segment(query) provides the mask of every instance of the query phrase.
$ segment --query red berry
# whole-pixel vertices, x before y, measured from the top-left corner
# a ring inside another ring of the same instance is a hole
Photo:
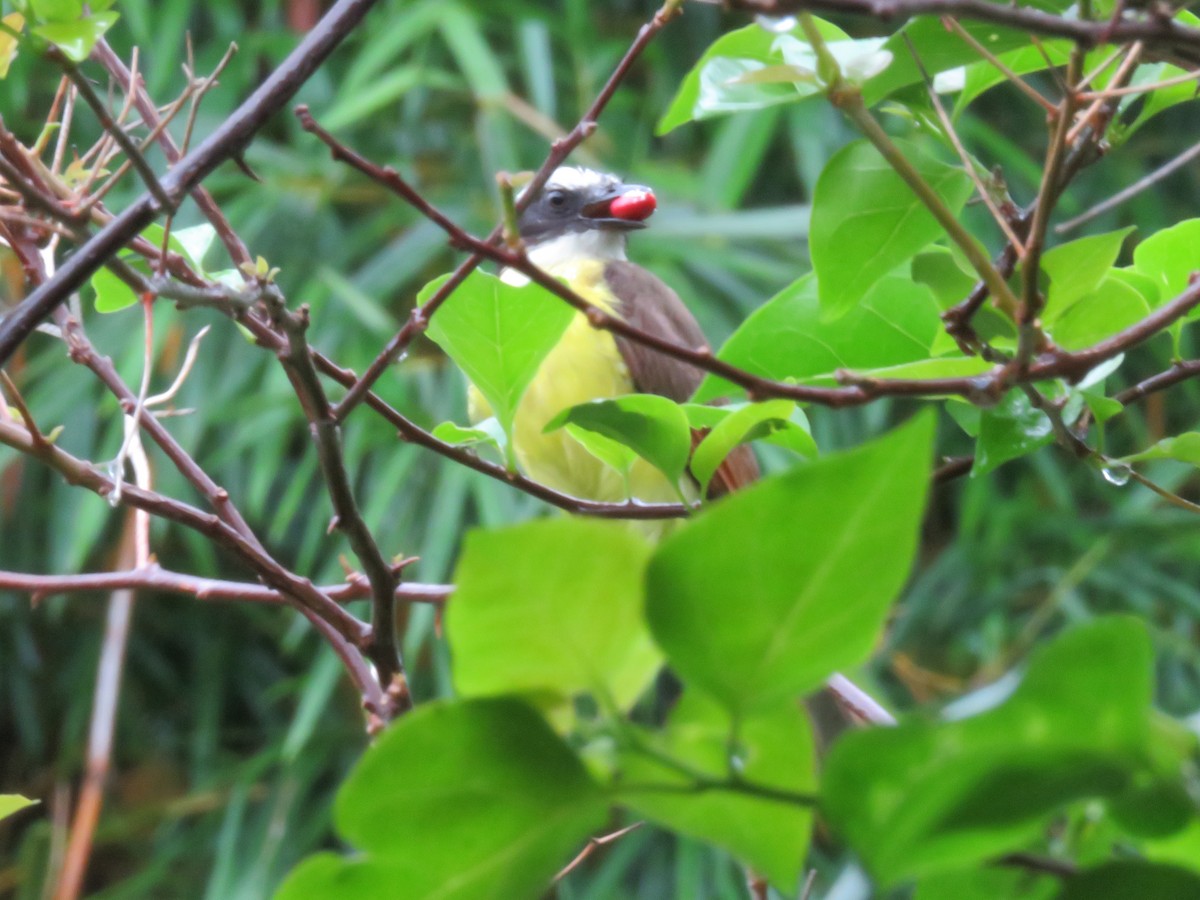
[[[611,216],[619,219],[639,221],[644,220],[650,216],[656,209],[656,199],[652,192],[645,190],[631,190],[614,199],[611,203],[609,211]]]

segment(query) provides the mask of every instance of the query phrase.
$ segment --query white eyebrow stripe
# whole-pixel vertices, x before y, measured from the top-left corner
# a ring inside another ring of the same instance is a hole
[[[615,176],[580,167],[568,166],[562,166],[554,171],[547,183],[547,188],[558,188],[572,191],[601,186],[615,186],[621,182]]]

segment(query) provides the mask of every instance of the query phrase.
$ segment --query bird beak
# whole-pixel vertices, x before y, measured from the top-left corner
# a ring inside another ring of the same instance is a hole
[[[583,206],[582,215],[594,223],[596,227],[623,230],[632,230],[646,227],[645,221],[656,209],[656,199],[652,191],[647,187],[636,185],[619,185]]]

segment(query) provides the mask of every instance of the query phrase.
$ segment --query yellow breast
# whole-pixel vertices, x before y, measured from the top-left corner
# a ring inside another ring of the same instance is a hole
[[[582,313],[575,315],[561,339],[544,360],[518,408],[514,424],[514,453],[524,474],[556,490],[581,498],[610,502],[627,499],[625,485],[621,475],[591,455],[563,429],[545,435],[542,430],[550,420],[567,407],[592,400],[614,397],[633,392],[634,388],[628,369],[610,332],[593,328]],[[576,260],[553,267],[549,273],[566,280],[573,289],[590,302],[610,313],[618,304],[603,278],[603,261]],[[678,499],[678,494],[660,473],[639,459],[630,475],[630,489],[634,497],[645,502],[670,502]],[[469,392],[470,417],[474,423],[492,414],[481,394],[472,386]]]

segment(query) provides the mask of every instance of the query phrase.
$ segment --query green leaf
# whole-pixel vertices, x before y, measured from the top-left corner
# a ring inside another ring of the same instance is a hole
[[[578,757],[549,729],[544,720],[525,704],[509,698],[426,704],[395,722],[364,755],[338,793],[334,816],[340,834],[366,856],[340,859],[329,854],[316,855],[292,873],[276,896],[281,900],[341,896],[376,898],[496,900],[535,896],[548,887],[555,872],[606,818],[606,797],[588,775]]]
[[[1027,395],[1019,389],[1011,389],[998,405],[981,410],[979,437],[971,475],[978,476],[991,471],[1004,463],[1032,452],[1054,441],[1052,422],[1045,413],[1033,406]]]
[[[1200,875],[1181,867],[1136,861],[1124,860],[1108,863],[1089,869],[1067,879],[1056,900],[1167,900],[1181,900],[1185,898],[1200,897]]]
[[[576,312],[541,287],[532,283],[520,286],[510,285],[491,275],[475,270],[431,317],[428,334],[458,365],[484,396],[511,442],[513,419],[520,401],[542,362],[561,337]],[[424,303],[450,276],[442,276],[424,287],[418,296],[418,303]]]
[[[495,417],[490,417],[474,427],[466,428],[449,421],[441,423],[432,429],[431,434],[438,439],[451,444],[468,447],[491,446],[497,449],[503,456],[506,443],[506,438]]]
[[[616,398],[592,401],[563,410],[546,425],[545,432],[551,432],[569,424],[601,435],[628,447],[664,474],[671,484],[677,485],[685,472],[691,449],[691,434],[686,415],[679,405],[664,397],[648,394],[631,394]]]
[[[909,47],[910,42],[927,71],[933,76],[962,66],[979,62],[978,52],[958,35],[946,28],[936,15],[916,18],[890,37],[884,46],[894,54],[895,60],[884,73],[867,84],[862,95],[867,106],[873,106],[899,89],[922,82],[923,78]],[[993,53],[1002,53],[1029,45],[1029,36],[1023,31],[998,27],[989,23],[961,21],[960,25]]]
[[[1088,295],[1071,306],[1048,327],[1048,331],[1059,346],[1070,351],[1082,349],[1111,336],[1146,317],[1151,310],[1142,294],[1124,282],[1115,278],[1104,278]]]
[[[871,144],[864,140],[852,143],[836,153],[823,170],[815,188],[810,231],[810,253],[819,284],[821,307],[828,315],[838,315],[852,308],[875,283],[943,234],[942,228],[910,188]],[[904,140],[895,143],[950,210],[957,215],[973,191],[972,179],[958,166],[945,164],[919,145]]]
[[[625,482],[625,493],[627,498],[633,497],[629,480],[631,471],[638,457],[637,453],[625,445],[602,434],[568,422],[564,427],[566,431],[592,455],[622,475]]]
[[[687,122],[744,108],[755,109],[775,103],[793,102],[801,96],[792,84],[749,83],[742,85],[728,83],[770,65],[784,65],[783,53],[775,49],[776,41],[783,36],[754,24],[723,35],[709,47],[683,80],[676,95],[657,125],[656,133],[662,135]],[[827,22],[816,19],[818,29],[827,40],[841,40],[847,37],[844,32]],[[789,36],[792,40],[804,41],[802,33],[797,27]]]
[[[918,884],[914,900],[996,900],[1014,898],[1022,900],[1052,900],[1060,883],[1050,875],[1038,875],[1031,872],[997,866],[978,866],[958,871],[935,873],[922,878]]]
[[[822,809],[877,876],[886,883],[939,871],[951,871],[1018,847],[1040,833],[1048,816],[1061,806],[1084,797],[1116,797],[1132,786],[1148,764],[1152,689],[1153,653],[1144,624],[1129,617],[1109,617],[1069,631],[1035,654],[1022,681],[1005,702],[979,715],[946,721],[912,718],[895,727],[848,733],[833,748],[825,769]]]
[[[956,118],[976,99],[991,88],[1009,81],[1009,76],[989,60],[979,60],[968,65],[963,69],[944,72],[934,83],[939,92],[961,89],[955,105],[954,114]],[[1009,71],[1018,75],[1025,75],[1046,70],[1052,66],[1062,66],[1067,64],[1073,44],[1066,41],[1043,41],[1037,46],[1022,47],[1000,54],[997,58]]]
[[[625,524],[558,517],[494,531],[477,531],[469,534],[455,574],[455,597],[446,614],[446,632],[455,660],[454,681],[461,696],[525,693],[566,699],[585,690],[622,709],[632,704],[661,664],[643,619],[642,578],[649,552],[648,543]]]
[[[1132,226],[1117,231],[1087,237],[1052,248],[1042,257],[1041,268],[1049,280],[1046,304],[1042,316],[1043,322],[1049,326],[1080,300],[1092,293],[1109,274],[1128,235],[1134,230]]]
[[[1188,432],[1173,437],[1165,438],[1146,450],[1124,457],[1123,461],[1130,462],[1169,459],[1185,462],[1200,468],[1200,432]]]
[[[20,795],[12,794],[0,794],[0,821],[22,810],[40,802],[39,800],[26,798]]]
[[[797,280],[748,317],[720,350],[717,357],[761,376],[781,380],[833,382],[833,373],[842,368],[857,370],[882,368],[925,359],[941,327],[938,307],[926,287],[897,274],[884,277],[844,316],[831,320],[821,314],[816,279],[810,274]],[[697,402],[738,393],[739,389],[723,379],[709,375],[694,395]]]
[[[618,798],[641,814],[670,828],[726,848],[755,871],[767,877],[785,896],[795,896],[812,826],[812,809],[797,803],[751,795],[735,789],[715,788],[691,793],[679,791],[693,781],[687,775],[633,748],[622,753]],[[694,690],[687,690],[672,712],[662,733],[649,737],[657,750],[714,780],[726,780],[732,770],[749,783],[793,794],[811,794],[816,786],[813,740],[806,716],[793,701],[742,719],[735,730],[727,711]],[[655,791],[652,786],[669,788]]]
[[[106,268],[99,268],[89,281],[96,294],[95,307],[97,312],[105,313],[115,312],[130,306],[138,302],[138,296],[127,284]]]
[[[83,14],[83,5],[82,0],[29,0],[29,8],[35,18],[38,22],[65,22],[79,19]]]
[[[118,20],[120,14],[113,12],[101,12],[84,18],[72,21],[55,21],[33,27],[32,32],[59,48],[71,60],[77,63],[82,62],[88,58],[95,44]]]
[[[1160,287],[1162,301],[1172,299],[1187,288],[1190,274],[1200,269],[1200,219],[1189,219],[1157,232],[1138,244],[1134,251],[1134,271],[1150,278]]]
[[[7,30],[0,30],[0,79],[6,78],[10,68],[17,55],[20,41],[18,36],[24,28],[25,18],[18,12],[13,12],[3,17],[0,21]]]
[[[811,459],[817,455],[817,447],[810,434],[792,423],[791,418],[796,409],[795,402],[784,400],[772,400],[767,402],[749,404],[729,414],[702,440],[693,453],[689,470],[699,483],[701,496],[706,496],[709,483],[722,462],[740,444],[777,431],[799,432],[795,446],[801,454]]]
[[[683,679],[717,698],[735,714],[760,709],[811,690],[835,670],[859,664],[871,652],[891,602],[904,581],[913,560],[929,477],[933,419],[926,415],[872,443],[765,480],[730,497],[695,517],[660,546],[649,566],[647,613],[652,632]]]

